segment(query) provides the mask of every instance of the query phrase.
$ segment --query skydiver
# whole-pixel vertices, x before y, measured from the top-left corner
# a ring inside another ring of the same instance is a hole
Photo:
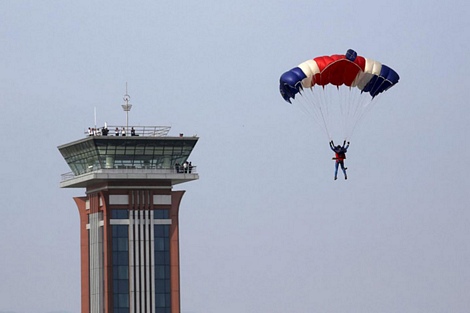
[[[345,167],[344,166],[344,159],[346,159],[346,153],[350,143],[348,141],[346,146],[346,140],[344,140],[343,145],[344,146],[337,145],[336,148],[332,139],[329,144],[330,144],[330,148],[335,152],[335,156],[331,159],[336,160],[335,165],[335,173],[334,180],[337,180],[338,167],[341,165],[341,168],[344,174],[345,179],[347,180],[347,176],[346,172],[347,168]]]

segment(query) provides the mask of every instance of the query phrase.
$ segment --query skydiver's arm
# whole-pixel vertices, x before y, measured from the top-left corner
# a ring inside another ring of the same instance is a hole
[[[334,143],[332,139],[329,144],[330,144],[330,148],[334,151]]]
[[[347,142],[347,145],[344,147],[346,151],[349,147],[350,143],[350,142]]]

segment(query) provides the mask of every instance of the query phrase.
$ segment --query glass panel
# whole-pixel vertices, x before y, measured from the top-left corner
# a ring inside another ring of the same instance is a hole
[[[155,238],[155,251],[163,251],[165,250],[164,239],[165,238]]]
[[[117,264],[124,265],[128,265],[129,263],[129,255],[128,251],[123,251],[125,252],[118,252],[114,253],[117,255]]]
[[[122,225],[124,226],[119,226],[118,229],[118,235],[119,237],[128,238],[128,226],[126,225]]]
[[[128,266],[117,266],[117,279],[128,279]]]
[[[168,219],[169,214],[169,210],[155,210],[154,213],[155,218],[160,219]]]
[[[118,295],[119,301],[119,307],[124,308],[128,308],[129,306],[129,298],[127,294],[120,294]]]
[[[158,293],[165,293],[165,284],[166,280],[162,279],[156,279],[155,282],[155,292]]]
[[[164,227],[161,225],[155,225],[154,230],[154,236],[157,237],[164,237]]]
[[[156,294],[156,306],[157,308],[161,308],[166,307],[165,298],[165,294]]]
[[[126,295],[129,291],[129,285],[127,280],[118,280],[118,292],[121,293],[126,293]]]
[[[155,275],[156,279],[164,279],[165,277],[165,266],[160,265],[156,265],[155,268]]]
[[[118,242],[117,241],[118,249],[116,250],[121,251],[128,251],[128,239],[126,238],[117,238]]]
[[[165,259],[166,261],[165,255],[168,252],[164,252],[156,251],[155,254],[155,264],[160,264],[158,265],[166,264]]]
[[[128,214],[129,216],[128,210],[112,210],[111,213],[111,219],[128,219]],[[126,229],[128,228],[126,227],[125,227]]]

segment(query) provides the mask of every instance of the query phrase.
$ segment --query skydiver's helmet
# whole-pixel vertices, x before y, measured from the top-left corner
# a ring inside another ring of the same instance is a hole
[[[337,145],[335,149],[340,150],[342,147],[339,145]]]

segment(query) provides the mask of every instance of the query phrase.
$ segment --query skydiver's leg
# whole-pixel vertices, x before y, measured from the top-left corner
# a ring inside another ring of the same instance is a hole
[[[347,179],[346,168],[344,166],[344,162],[341,162],[341,168],[344,174],[345,179]]]
[[[335,174],[334,178],[336,181],[337,177],[338,170],[339,164],[339,162],[335,162]]]

